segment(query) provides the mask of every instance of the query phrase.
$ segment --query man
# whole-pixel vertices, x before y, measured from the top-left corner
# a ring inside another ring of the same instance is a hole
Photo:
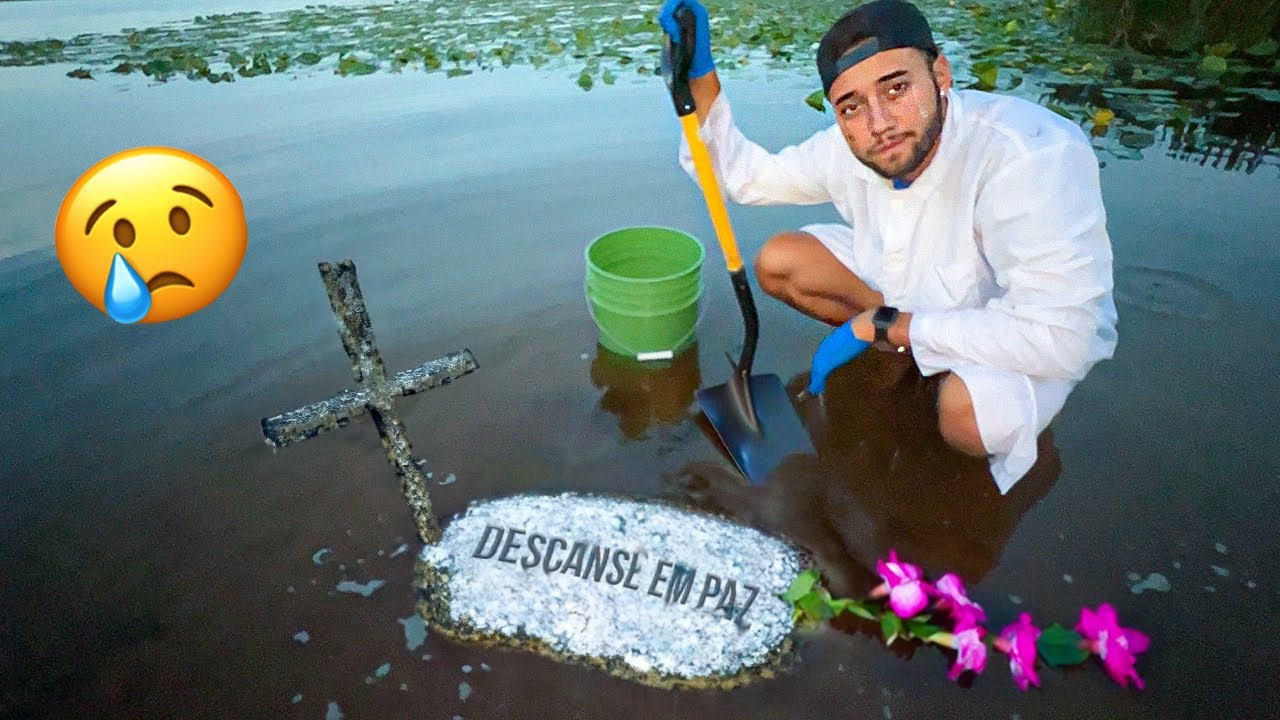
[[[1094,364],[1112,356],[1117,340],[1110,245],[1096,157],[1086,136],[1076,125],[1029,101],[973,90],[953,90],[950,64],[934,43],[928,23],[915,6],[901,0],[876,0],[852,10],[834,24],[818,45],[817,67],[837,122],[801,143],[771,154],[739,132],[714,70],[706,10],[695,0],[668,0],[658,19],[666,32],[678,41],[675,9],[687,6],[697,18],[695,54],[690,75],[703,140],[728,199],[746,205],[832,203],[847,224],[811,225],[770,237],[754,261],[761,289],[810,316],[837,327],[815,352],[810,392],[821,393],[828,374],[874,342],[881,350],[910,354],[924,377],[945,373],[938,387],[938,429],[949,446],[968,455],[987,457],[999,492],[1006,493],[1036,462],[1036,440]],[[697,182],[687,142],[681,140],[680,162]]]

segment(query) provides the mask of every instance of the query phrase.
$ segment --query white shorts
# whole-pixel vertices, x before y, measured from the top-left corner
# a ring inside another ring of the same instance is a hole
[[[800,231],[811,234],[847,268],[874,290],[882,291],[878,278],[882,263],[872,258],[859,258],[855,255],[853,229],[846,225],[835,223],[812,224],[799,228]]]
[[[972,398],[979,433],[989,457],[991,473],[1001,493],[1005,494],[1031,469],[1038,457],[1037,439],[1063,407],[1068,397],[1078,383],[1072,380],[1033,377],[990,366],[958,364],[947,368],[963,380]],[[855,257],[852,228],[841,224],[812,224],[799,229],[814,236],[844,265],[874,290],[880,291],[876,277],[880,263],[873,259]]]

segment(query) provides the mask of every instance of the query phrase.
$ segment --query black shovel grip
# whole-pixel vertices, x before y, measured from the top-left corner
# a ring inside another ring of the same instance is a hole
[[[731,273],[732,284],[743,315],[745,328],[745,336],[742,351],[737,366],[737,372],[745,378],[750,376],[758,339],[759,326],[758,317],[745,267]]]
[[[680,32],[679,44],[672,46],[669,35],[666,42],[666,62],[669,74],[666,80],[678,116],[682,117],[695,112],[696,108],[689,83],[689,74],[693,59],[696,39],[696,20],[691,10],[682,6],[676,10],[675,16]]]

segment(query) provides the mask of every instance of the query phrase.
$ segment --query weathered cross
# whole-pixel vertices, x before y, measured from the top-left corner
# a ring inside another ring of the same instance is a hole
[[[435,544],[441,538],[441,530],[432,510],[424,479],[415,460],[404,427],[393,404],[394,395],[408,396],[446,384],[477,369],[477,363],[468,348],[400,373],[389,380],[372,332],[370,319],[358,283],[354,263],[348,259],[337,263],[319,262],[319,269],[329,297],[344,348],[351,361],[352,374],[360,387],[347,390],[330,399],[262,420],[262,429],[268,445],[281,448],[349,424],[351,420],[367,411],[375,423],[388,458],[402,481],[404,494],[420,536],[427,544]]]

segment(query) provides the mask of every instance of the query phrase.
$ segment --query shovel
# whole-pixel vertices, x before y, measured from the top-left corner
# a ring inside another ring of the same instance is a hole
[[[697,402],[741,471],[754,486],[763,484],[769,472],[789,456],[795,454],[816,454],[807,432],[795,410],[780,378],[775,374],[751,375],[758,335],[758,318],[748,278],[742,262],[708,153],[698,134],[698,120],[688,76],[694,49],[695,20],[690,10],[682,8],[675,13],[680,29],[680,42],[674,48],[667,37],[662,58],[662,71],[691,152],[699,180],[745,323],[745,340],[737,363],[726,353],[733,371],[728,383],[696,391]]]

